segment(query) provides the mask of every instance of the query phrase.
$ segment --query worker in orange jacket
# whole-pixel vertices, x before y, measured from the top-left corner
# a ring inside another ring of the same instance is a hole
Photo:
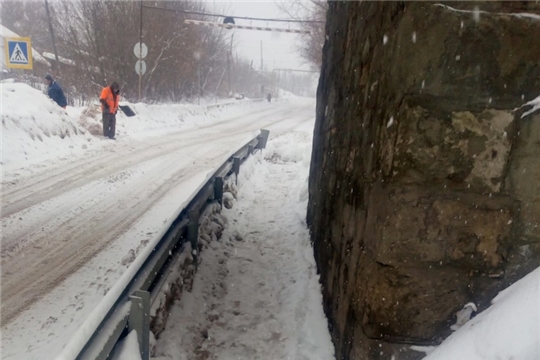
[[[117,82],[113,82],[110,86],[103,88],[100,98],[102,113],[103,131],[103,135],[111,139],[115,139],[116,114],[118,109],[120,97],[120,88]]]

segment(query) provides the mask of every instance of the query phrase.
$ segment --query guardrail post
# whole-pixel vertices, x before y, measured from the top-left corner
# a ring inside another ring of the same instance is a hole
[[[198,211],[193,210],[189,210],[191,211],[188,211],[188,218],[189,222],[187,226],[187,234],[188,240],[191,244],[192,248],[192,250],[195,250],[197,254],[198,252],[198,243],[199,215]],[[197,255],[195,255],[196,259]]]
[[[149,360],[149,336],[150,314],[150,293],[146,291],[137,290],[130,295],[131,307],[128,324],[128,331],[136,330],[137,334],[141,359],[144,360]]]
[[[224,183],[222,177],[215,177],[214,182],[214,198],[221,206],[222,208],[223,198]]]
[[[259,142],[257,146],[258,149],[265,149],[269,135],[269,130],[261,129],[260,132],[259,138]]]
[[[236,176],[236,184],[238,183],[238,179],[240,168],[240,158],[238,157],[234,157],[233,160],[233,170]]]

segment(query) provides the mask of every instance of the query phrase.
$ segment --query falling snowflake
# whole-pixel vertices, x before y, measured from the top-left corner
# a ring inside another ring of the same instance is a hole
[[[479,6],[476,6],[473,11],[473,17],[474,21],[478,23],[480,20],[480,11],[478,7]]]
[[[389,128],[393,125],[394,121],[393,115],[388,122],[387,124],[387,128]]]

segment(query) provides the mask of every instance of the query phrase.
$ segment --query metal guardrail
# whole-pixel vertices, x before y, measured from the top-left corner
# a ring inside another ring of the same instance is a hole
[[[258,150],[265,148],[269,134],[269,130],[261,130],[259,134],[235,152],[213,173],[207,179],[191,197],[187,205],[176,212],[176,216],[163,231],[153,247],[149,244],[143,253],[135,260],[82,325],[71,340],[56,359],[61,360],[105,360],[110,356],[116,344],[132,331],[136,329],[141,359],[148,360],[150,355],[149,345],[150,311],[151,305],[158,296],[165,281],[166,274],[175,263],[175,259],[185,243],[190,242],[193,249],[197,249],[199,221],[200,215],[208,205],[217,202],[222,205],[224,182],[230,175],[239,173],[241,163]]]

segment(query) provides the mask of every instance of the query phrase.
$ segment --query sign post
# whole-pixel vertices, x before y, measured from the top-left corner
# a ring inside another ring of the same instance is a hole
[[[135,45],[133,50],[135,55],[139,60],[136,62],[135,66],[135,70],[136,72],[139,76],[139,103],[141,100],[142,80],[142,76],[146,71],[146,64],[144,60],[141,60],[146,57],[148,53],[148,49],[146,45],[141,41]]]
[[[5,43],[5,47],[6,65],[8,68],[33,70],[33,65],[31,39],[27,37],[7,37],[4,39]]]
[[[138,60],[135,65],[135,72],[141,76],[144,74],[145,74],[147,66],[144,60]]]

